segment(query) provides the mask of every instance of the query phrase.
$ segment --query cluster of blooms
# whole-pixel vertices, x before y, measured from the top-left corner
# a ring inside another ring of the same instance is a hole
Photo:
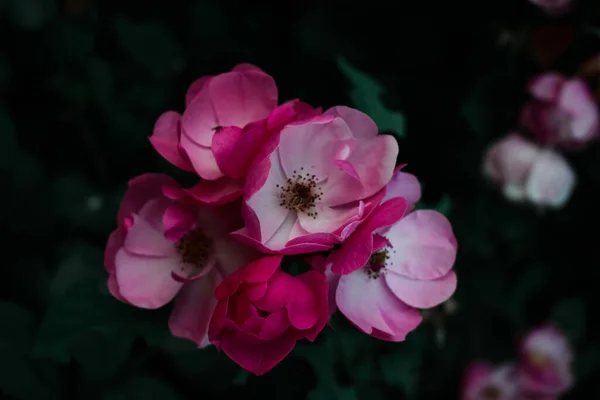
[[[338,309],[361,331],[383,340],[402,341],[422,320],[419,310],[433,307],[447,300],[456,289],[456,276],[452,269],[458,247],[450,224],[444,216],[434,210],[412,210],[422,194],[418,180],[395,165],[399,147],[393,136],[379,135],[376,125],[368,116],[352,108],[337,106],[324,112],[296,99],[277,106],[278,94],[274,79],[253,65],[241,64],[228,73],[203,77],[192,83],[185,97],[186,108],[182,114],[170,111],[159,117],[150,140],[155,149],[171,163],[202,178],[192,188],[182,188],[168,176],[150,173],[131,179],[117,216],[118,228],[109,236],[105,256],[109,289],[115,298],[139,308],[156,309],[175,299],[168,325],[173,335],[192,340],[201,347],[213,344],[246,370],[263,375],[283,359],[303,337],[312,342],[327,324],[332,312]],[[309,270],[296,276],[281,269],[283,256],[303,254]]]
[[[523,107],[521,114],[521,131],[530,135],[534,140],[529,140],[515,132],[510,133],[505,137],[493,143],[485,154],[484,167],[484,175],[501,187],[505,197],[511,201],[520,202],[528,202],[542,207],[561,208],[568,202],[576,182],[576,174],[565,158],[554,148],[559,147],[565,150],[580,150],[599,137],[600,129],[600,117],[595,98],[586,82],[579,77],[569,78],[557,73],[549,72],[536,77],[529,83],[528,89],[533,99]]]
[[[550,326],[544,326],[534,330],[527,335],[520,345],[518,363],[508,363],[495,367],[485,362],[474,362],[468,367],[463,384],[462,400],[556,400],[571,388],[573,382],[572,365],[573,354],[567,340],[561,332]]]

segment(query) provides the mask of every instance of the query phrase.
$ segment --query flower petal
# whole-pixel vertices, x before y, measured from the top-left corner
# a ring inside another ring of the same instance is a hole
[[[336,106],[327,110],[324,114],[327,115],[331,115],[342,118],[348,126],[355,138],[363,140],[366,139],[371,139],[377,136],[378,132],[377,124],[366,114],[356,109],[345,106]]]
[[[201,177],[208,180],[214,180],[223,176],[222,172],[219,168],[214,155],[210,148],[199,144],[194,141],[185,133],[183,133],[180,138],[180,145],[188,158],[197,174]]]
[[[243,188],[244,184],[242,180],[237,180],[227,177],[222,177],[215,180],[202,180],[191,188],[186,190],[186,193],[198,201],[210,205],[221,205],[229,203],[241,197],[243,193]]]
[[[399,274],[396,274],[392,271],[388,270],[388,272],[385,276],[385,281],[392,292],[401,300],[410,306],[422,309],[430,308],[438,305],[442,303],[452,296],[456,289],[457,281],[456,275],[453,270],[439,278],[431,280],[425,280],[411,279]]]
[[[128,230],[124,243],[124,247],[129,253],[141,256],[156,257],[176,257],[178,254],[174,243],[166,239],[164,235],[139,216],[134,214],[133,219],[134,223]]]
[[[383,202],[395,197],[402,197],[406,199],[411,206],[415,204],[421,199],[421,186],[417,178],[411,174],[403,172],[397,167],[392,177],[392,178],[386,187],[386,193]]]
[[[563,85],[567,80],[565,77],[557,73],[545,73],[535,78],[528,84],[529,93],[539,100],[549,101],[553,101],[557,100]]]

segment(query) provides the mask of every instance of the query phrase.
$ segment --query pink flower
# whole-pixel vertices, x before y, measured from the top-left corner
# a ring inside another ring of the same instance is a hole
[[[547,13],[551,15],[557,15],[562,14],[570,10],[575,0],[529,0],[534,4],[541,8]]]
[[[309,105],[298,100],[293,100],[280,105],[272,111],[267,118],[252,122],[241,128],[235,126],[224,128],[218,134],[213,137],[212,149],[219,167],[224,174],[234,179],[240,179],[245,177],[254,158],[270,138],[281,131],[283,127],[292,122],[303,122],[321,114],[321,109],[315,109]]]
[[[486,363],[480,362],[475,362],[468,367],[464,379],[461,400],[516,400],[521,399],[517,383],[515,366],[511,364],[505,364],[498,367],[494,367]]]
[[[214,289],[223,277],[245,264],[254,257],[255,252],[231,239],[227,233],[241,224],[238,203],[223,207],[214,207],[201,205],[190,200],[171,178],[158,174],[145,174],[131,180],[117,216],[118,227],[109,237],[105,253],[105,265],[109,274],[108,287],[111,293],[120,300],[141,308],[156,309],[168,303],[179,293],[169,322],[172,333],[176,336],[186,337],[202,345],[208,344],[205,337],[209,321],[216,302],[212,294]]]
[[[574,188],[576,180],[575,172],[561,155],[550,149],[543,149],[515,134],[510,134],[504,138],[492,144],[486,153],[484,163],[484,175],[502,188],[503,193],[507,199],[516,202],[522,202],[526,201],[534,204],[558,209],[564,206],[568,201]]]
[[[524,393],[534,396],[544,396],[544,399],[556,399],[570,388],[573,382],[572,365],[573,353],[565,336],[558,330],[550,326],[544,326],[529,333],[522,343],[520,351],[519,381]]]
[[[545,73],[532,80],[529,85],[529,92],[535,98],[523,107],[521,118],[521,124],[535,135],[538,140],[546,144],[557,144],[569,148],[576,149],[597,138],[599,133],[599,115],[597,106],[592,93],[584,81],[578,78],[569,79],[557,73]]]
[[[377,127],[369,117],[359,111],[345,107],[335,107],[309,121],[290,123],[279,134],[272,137],[256,158],[249,171],[244,191],[244,214],[245,228],[233,234],[240,240],[252,245],[264,252],[288,254],[296,254],[326,250],[345,238],[381,199],[383,189],[392,176],[398,149],[395,139],[391,136],[377,135]]]
[[[245,369],[257,375],[261,375],[269,371],[289,354],[297,341],[303,338],[314,341],[327,322],[327,288],[325,278],[322,273],[312,270],[297,276],[292,276],[279,270],[282,255],[263,257],[243,267],[226,278],[215,291],[218,303],[211,321],[209,331],[210,341],[220,350]]]
[[[277,105],[277,88],[274,79],[255,66],[248,64],[239,64],[230,72],[214,76],[202,77],[191,84],[186,95],[186,108],[182,116],[172,110],[161,115],[157,121],[150,141],[157,151],[170,162],[181,169],[195,172],[204,179],[214,180],[223,176],[212,150],[214,139],[222,128],[229,127],[240,128],[253,121],[266,118]]]
[[[326,270],[331,290],[335,292],[335,302],[340,311],[355,325],[366,333],[384,340],[403,341],[406,335],[420,324],[422,318],[416,308],[431,308],[447,300],[456,290],[456,274],[451,270],[456,257],[457,245],[450,223],[441,213],[429,210],[421,210],[405,215],[407,208],[420,198],[420,190],[415,177],[397,170],[394,177],[388,186],[388,191],[398,196],[387,200],[374,210],[360,226],[345,240],[340,249],[334,250],[327,260]]]

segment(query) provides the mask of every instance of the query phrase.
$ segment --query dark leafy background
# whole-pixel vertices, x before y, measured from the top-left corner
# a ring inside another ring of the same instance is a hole
[[[562,19],[550,19],[526,0],[456,1],[281,2],[277,1],[41,0],[0,0],[0,167],[2,171],[3,275],[0,281],[0,397],[10,399],[207,399],[234,396],[304,399],[449,399],[457,397],[464,366],[475,357],[501,363],[514,358],[519,336],[541,322],[554,321],[567,332],[576,349],[577,385],[567,398],[599,398],[597,375],[600,365],[598,290],[600,257],[598,251],[600,152],[596,144],[584,153],[568,155],[578,172],[578,187],[568,207],[555,213],[509,204],[480,176],[482,152],[487,144],[515,127],[518,112],[526,96],[524,84],[531,75],[550,67],[570,74],[599,48],[600,7],[597,1],[581,1],[578,11]],[[115,227],[115,214],[128,179],[143,172],[166,172],[189,184],[194,178],[177,170],[154,153],[147,139],[159,114],[168,109],[182,110],[186,85],[201,75],[225,72],[238,62],[253,62],[276,78],[282,100],[297,98],[323,107],[350,104],[370,113],[384,132],[395,134],[400,142],[400,159],[424,184],[423,206],[440,208],[452,220],[459,243],[457,309],[451,316],[443,307],[428,313],[428,320],[402,344],[383,343],[358,332],[337,317],[314,344],[300,344],[289,358],[263,377],[250,377],[215,349],[196,350],[192,344],[170,337],[166,325],[168,309],[151,312],[133,309],[111,298],[106,291],[102,255],[107,234]],[[559,29],[553,38],[539,29]]]

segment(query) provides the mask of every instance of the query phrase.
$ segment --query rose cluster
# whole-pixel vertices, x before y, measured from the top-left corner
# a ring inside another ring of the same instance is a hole
[[[572,368],[573,352],[564,334],[554,327],[547,325],[533,330],[524,339],[520,345],[518,362],[493,366],[485,362],[474,362],[467,369],[463,385],[462,400],[549,400],[558,399],[569,390],[573,383],[573,373]]]
[[[401,341],[422,322],[419,310],[433,307],[447,300],[456,289],[456,276],[452,269],[458,248],[451,225],[443,215],[433,210],[414,210],[422,192],[417,178],[395,166],[399,145],[392,136],[378,134],[377,126],[365,113],[341,105],[322,111],[296,99],[278,105],[278,91],[273,78],[253,65],[241,64],[228,73],[203,77],[192,83],[186,94],[184,113],[169,111],[158,118],[150,141],[158,153],[178,168],[198,175],[198,184],[187,189],[163,174],[144,174],[131,180],[117,216],[117,227],[108,240],[105,256],[109,290],[115,298],[134,306],[153,310],[174,301],[168,325],[173,335],[194,341],[200,348],[212,344],[245,369],[259,375],[268,371],[288,355],[300,339],[315,340],[337,308],[362,332],[384,340]],[[295,254],[306,261],[306,271],[295,275],[286,270],[284,259]]]

